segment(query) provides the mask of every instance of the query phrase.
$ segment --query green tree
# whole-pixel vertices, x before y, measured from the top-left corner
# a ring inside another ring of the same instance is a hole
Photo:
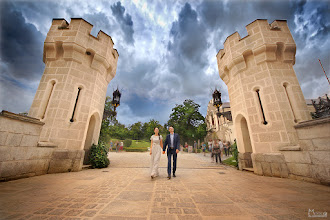
[[[181,143],[186,142],[191,142],[197,139],[203,139],[206,134],[206,129],[205,118],[200,114],[199,109],[200,105],[189,99],[184,101],[182,105],[176,105],[172,110],[169,121],[167,122],[167,126],[171,126],[174,127],[176,134],[177,132],[180,136]]]
[[[150,138],[154,133],[154,128],[158,128],[161,135],[165,135],[166,133],[166,131],[162,125],[157,121],[153,119],[152,118],[149,122],[145,122],[142,127],[142,129],[143,135],[145,139],[149,140]]]
[[[131,138],[135,140],[139,140],[143,137],[142,124],[141,122],[137,122],[130,126],[129,131],[130,129],[130,136],[133,137]]]
[[[112,105],[112,98],[108,96],[107,96],[105,101],[105,105],[103,115],[100,132],[99,141],[101,143],[108,143],[110,140],[111,136],[110,129],[110,125],[117,123],[116,116],[116,111],[115,113],[114,108]]]

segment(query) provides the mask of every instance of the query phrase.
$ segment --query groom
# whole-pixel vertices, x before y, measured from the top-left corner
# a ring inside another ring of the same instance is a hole
[[[170,134],[168,135],[167,136],[163,146],[163,154],[165,154],[166,146],[168,146],[167,150],[168,164],[168,179],[171,179],[171,158],[173,155],[173,177],[176,177],[175,173],[176,169],[177,154],[179,153],[180,145],[179,135],[175,133],[174,134],[174,129],[175,128],[171,127],[169,129]]]

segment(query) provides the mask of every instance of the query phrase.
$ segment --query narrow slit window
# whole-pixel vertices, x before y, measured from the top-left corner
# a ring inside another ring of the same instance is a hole
[[[81,93],[81,88],[78,88],[78,91],[75,103],[73,111],[72,116],[70,120],[70,122],[74,122],[75,112],[76,112],[77,104],[79,99],[80,91]]]
[[[45,92],[45,98],[43,104],[44,105],[42,109],[43,109],[41,115],[41,119],[44,119],[45,117],[46,111],[49,104],[50,99],[54,89],[55,83],[55,81],[52,81]]]
[[[263,120],[263,124],[265,125],[269,124],[268,123],[266,120],[263,107],[262,104],[260,96],[260,91],[258,88],[256,91],[260,106],[260,109],[262,114]]]
[[[283,84],[283,85],[286,95],[287,96],[290,108],[293,115],[294,120],[295,124],[297,121],[295,113],[293,109],[292,103],[288,92],[287,89],[287,84]]]

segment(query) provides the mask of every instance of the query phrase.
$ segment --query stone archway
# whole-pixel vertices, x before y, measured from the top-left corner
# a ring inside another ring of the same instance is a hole
[[[253,171],[253,165],[251,155],[253,152],[252,144],[251,141],[250,134],[246,118],[243,115],[239,114],[236,118],[235,123],[237,134],[237,141],[239,153],[238,160],[239,158],[239,169],[242,170],[244,169]]]
[[[99,119],[99,118],[96,112],[90,118],[87,131],[84,147],[85,154],[83,163],[84,165],[89,164],[90,164],[89,157],[90,151],[92,144],[97,144],[98,135],[95,133],[97,133],[96,129]]]

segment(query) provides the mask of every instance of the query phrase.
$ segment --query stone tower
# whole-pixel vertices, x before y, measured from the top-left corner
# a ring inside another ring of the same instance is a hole
[[[93,26],[82,18],[72,18],[70,24],[65,19],[53,19],[52,24],[46,38],[44,45],[43,60],[46,66],[29,112],[29,116],[39,119],[45,123],[41,132],[39,145],[44,146],[57,147],[53,154],[53,160],[50,164],[50,172],[62,172],[68,170],[76,171],[81,169],[84,152],[89,150],[92,144],[97,144],[99,135],[107,89],[108,85],[115,75],[119,53],[113,47],[114,44],[110,36],[100,30],[96,38],[90,34]]]
[[[289,29],[286,21],[282,20],[276,20],[270,24],[265,20],[256,20],[245,27],[248,33],[247,37],[241,38],[237,32],[229,36],[224,43],[224,48],[219,51],[217,55],[218,68],[221,79],[225,82],[228,87],[231,109],[237,136],[239,155],[240,168],[246,168],[253,167],[251,155],[253,159],[253,153],[267,153],[278,152],[284,147],[294,146],[298,144],[298,138],[294,126],[299,122],[307,120],[311,118],[302,92],[293,67],[295,60],[296,46]]]

